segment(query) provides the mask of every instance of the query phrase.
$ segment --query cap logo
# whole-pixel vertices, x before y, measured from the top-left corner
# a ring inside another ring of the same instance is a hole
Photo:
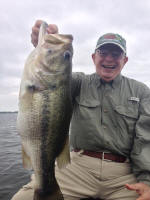
[[[111,34],[112,35],[104,35],[103,38],[106,39],[116,39],[116,36]]]

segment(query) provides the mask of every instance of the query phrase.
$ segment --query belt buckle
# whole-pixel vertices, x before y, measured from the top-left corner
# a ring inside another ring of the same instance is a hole
[[[104,158],[104,155],[108,153],[102,152],[102,159],[103,161],[107,161],[111,162],[111,160],[107,159]]]
[[[84,152],[84,150],[82,149],[80,149],[79,152],[76,153],[81,157]]]

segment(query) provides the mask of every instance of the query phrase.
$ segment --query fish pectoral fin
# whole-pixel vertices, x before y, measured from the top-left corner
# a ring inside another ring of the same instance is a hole
[[[66,165],[70,163],[70,155],[69,140],[69,135],[66,140],[66,142],[63,149],[59,155],[56,159],[58,168],[60,169],[66,167]]]
[[[32,169],[31,161],[30,158],[26,153],[23,146],[22,147],[22,157],[23,163],[23,167],[27,169]]]

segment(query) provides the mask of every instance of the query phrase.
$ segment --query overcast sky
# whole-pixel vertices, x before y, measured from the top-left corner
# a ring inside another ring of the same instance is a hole
[[[21,76],[26,58],[33,49],[30,39],[31,30],[33,25],[38,18],[46,21],[49,23],[54,23],[58,25],[60,33],[68,34],[72,34],[74,38],[73,44],[74,48],[73,71],[82,71],[89,74],[95,72],[95,69],[91,59],[91,55],[95,47],[98,37],[107,32],[113,32],[121,34],[127,40],[127,52],[129,59],[122,73],[124,75],[135,79],[141,81],[150,86],[150,4],[150,0],[66,0],[7,0],[3,1],[1,0],[0,5],[1,9],[0,16],[0,94],[0,111],[13,111],[18,109],[18,95]]]

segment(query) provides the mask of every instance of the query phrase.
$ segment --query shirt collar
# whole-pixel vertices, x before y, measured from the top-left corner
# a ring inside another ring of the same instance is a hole
[[[113,88],[117,87],[119,83],[120,83],[122,79],[122,75],[120,73],[115,79],[110,82],[108,82]],[[96,73],[95,72],[96,83],[97,87],[101,86],[104,82],[105,83],[104,79],[103,81],[102,78]]]
[[[113,80],[112,87],[114,88],[118,86],[122,79],[122,75],[120,74]]]

